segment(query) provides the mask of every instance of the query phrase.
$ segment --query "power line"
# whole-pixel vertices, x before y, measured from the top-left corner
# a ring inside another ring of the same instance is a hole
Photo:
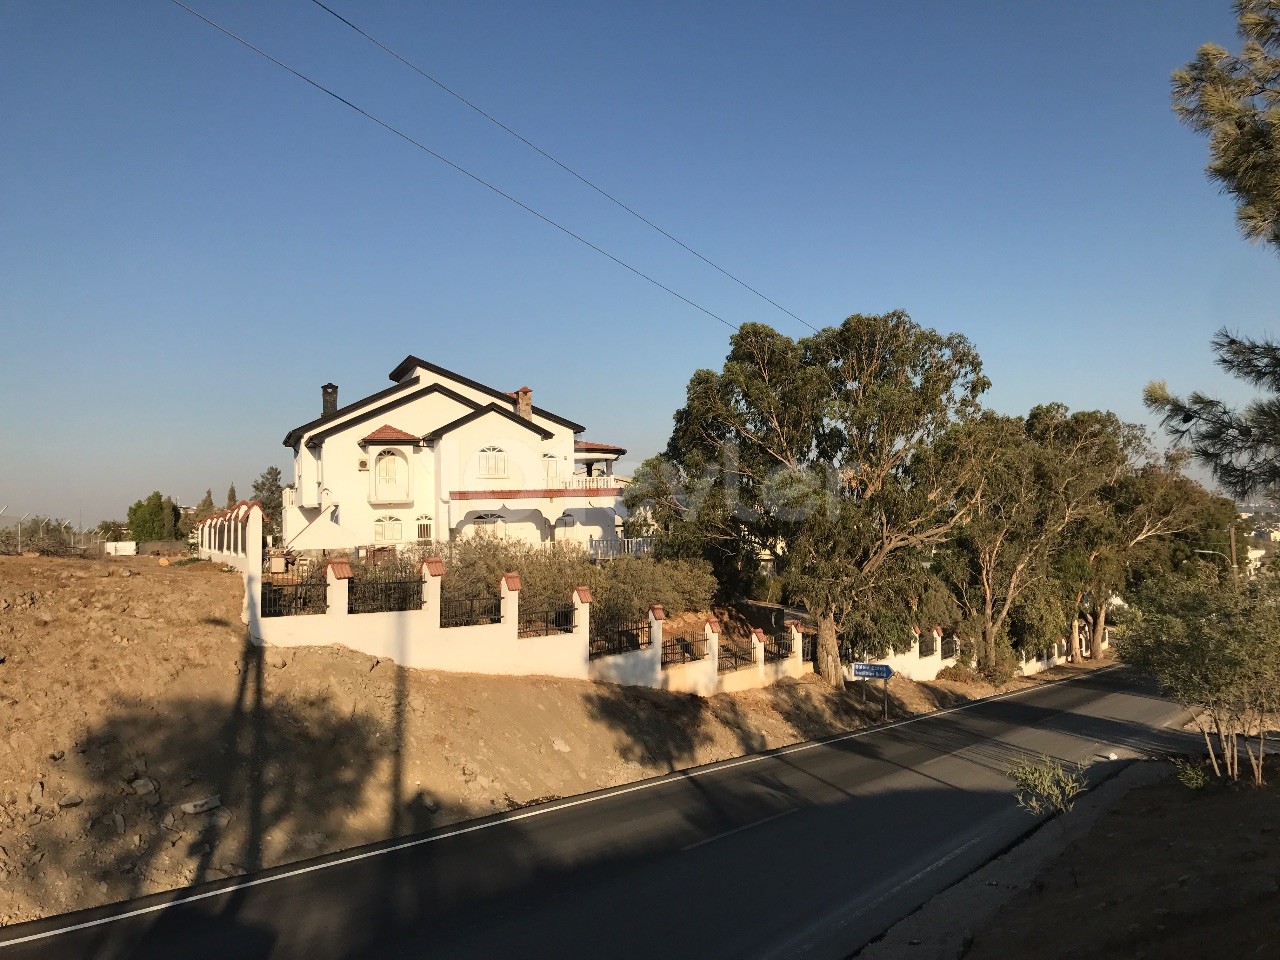
[[[587,186],[723,275],[782,312],[815,332],[817,328],[693,248],[638,212],[633,208],[548,152],[434,76],[428,73],[319,0],[310,1],[340,21],[422,77],[488,120]]]
[[[526,204],[489,181],[470,171],[404,132],[266,52],[222,25],[207,17],[178,0],[170,0],[176,5],[262,57],[417,148],[502,197],[551,226],[688,305],[734,330],[739,330],[738,326],[617,257],[565,226]]]

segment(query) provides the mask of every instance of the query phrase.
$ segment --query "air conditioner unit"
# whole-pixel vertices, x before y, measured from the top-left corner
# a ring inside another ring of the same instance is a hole
[[[369,460],[366,458],[362,458],[358,460],[358,471],[369,471]]]

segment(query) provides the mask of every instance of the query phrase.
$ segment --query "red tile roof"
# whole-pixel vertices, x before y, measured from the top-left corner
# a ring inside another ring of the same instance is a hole
[[[520,575],[515,572],[503,573],[503,577],[507,590],[511,592],[517,592],[521,590],[521,582]]]
[[[626,448],[609,444],[579,440],[575,440],[575,452],[594,452],[615,453],[624,456],[627,452]]]
[[[420,438],[385,423],[372,433],[361,440],[360,443],[370,443],[406,441],[415,442]]]
[[[438,557],[425,557],[422,562],[422,566],[432,577],[442,577],[445,573],[445,567],[442,558]]]

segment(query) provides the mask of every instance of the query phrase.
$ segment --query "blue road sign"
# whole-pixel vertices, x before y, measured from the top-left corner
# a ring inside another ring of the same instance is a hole
[[[879,679],[886,680],[892,677],[894,673],[893,669],[886,664],[864,663],[854,662],[853,667],[854,678]]]

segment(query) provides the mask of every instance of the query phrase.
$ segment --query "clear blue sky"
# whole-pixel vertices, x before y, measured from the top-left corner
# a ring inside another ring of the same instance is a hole
[[[921,323],[974,339],[994,383],[988,403],[1010,414],[1053,399],[1145,421],[1139,391],[1150,378],[1246,397],[1211,366],[1207,339],[1223,323],[1246,333],[1274,331],[1280,260],[1237,237],[1231,202],[1205,180],[1206,142],[1177,123],[1168,106],[1168,76],[1206,39],[1237,46],[1228,0],[1151,3],[591,3],[427,4],[329,0],[342,13],[815,326],[901,306]],[[234,43],[167,1],[0,2],[0,467],[0,505],[97,522],[157,488],[190,502],[233,481],[243,494],[267,464],[287,465],[284,432],[319,413],[319,384],[337,381],[344,402],[385,387],[390,368],[411,352],[499,387],[533,386],[537,403],[589,426],[585,437],[629,446],[633,462],[662,448],[691,371],[723,362],[729,330],[598,256]],[[191,5],[724,317],[808,332],[631,219],[304,0],[190,0]]]

